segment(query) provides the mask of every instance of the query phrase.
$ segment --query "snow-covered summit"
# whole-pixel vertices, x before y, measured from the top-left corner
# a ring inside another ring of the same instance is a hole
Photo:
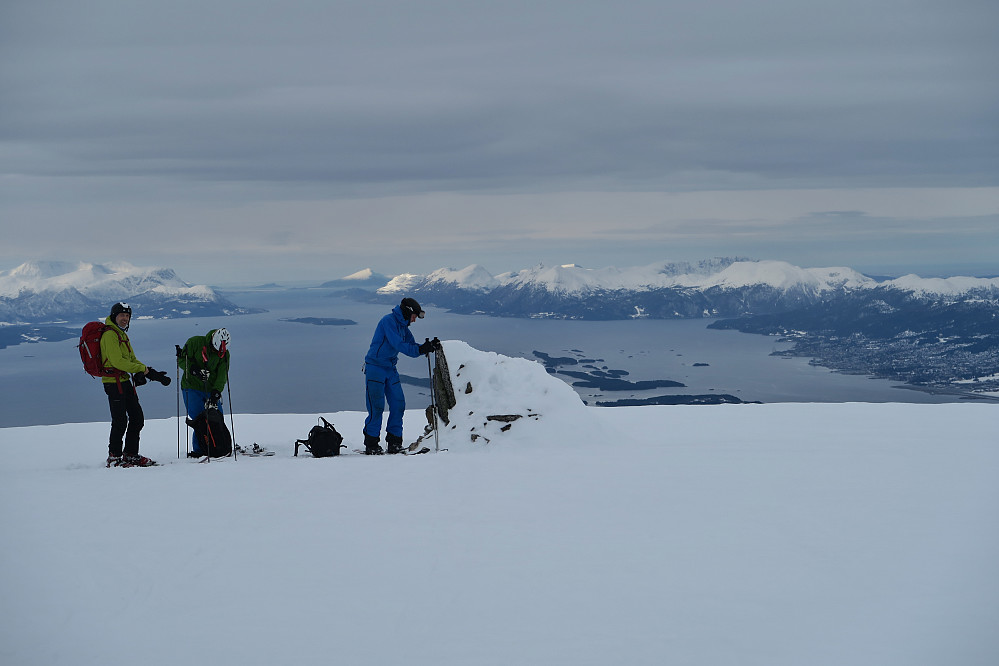
[[[877,282],[849,268],[802,268],[783,261],[741,261],[734,263],[717,273],[707,276],[681,276],[677,281],[685,286],[703,288],[718,287],[730,289],[759,286],[765,286],[784,291],[796,289],[815,293],[846,289],[864,288],[875,285]]]
[[[8,272],[0,272],[0,297],[14,297],[20,294],[59,291],[72,288],[87,296],[98,298],[109,297],[120,292],[123,287],[135,294],[150,289],[157,288],[164,293],[191,293],[192,286],[178,278],[173,270],[161,268],[140,268],[126,262],[117,262],[105,264],[58,262],[41,262],[29,261]]]
[[[553,293],[585,293],[599,289],[611,289],[624,288],[627,280],[619,269],[612,267],[597,269],[587,269],[574,264],[568,264],[556,266],[547,266],[540,264],[534,267],[515,272],[503,274],[497,278],[506,286],[529,287]]]
[[[404,273],[394,277],[383,287],[377,289],[377,293],[382,294],[391,294],[408,292],[415,285],[425,281],[425,277],[417,274]]]
[[[82,315],[93,317],[106,312],[112,302],[124,300],[142,308],[147,316],[183,316],[196,312],[203,314],[233,314],[246,311],[234,305],[206,285],[192,285],[180,279],[172,269],[157,267],[138,267],[126,262],[99,264],[85,262],[29,261],[9,271],[0,272],[0,319],[12,322],[47,321],[76,318]]]
[[[925,296],[957,296],[981,290],[999,290],[999,278],[981,278],[962,276],[957,276],[945,278],[923,278],[914,274],[909,274],[883,283],[887,286]]]
[[[339,279],[346,281],[362,281],[371,279],[374,275],[374,271],[370,268],[366,268],[341,278]]]
[[[459,270],[447,268],[442,268],[432,272],[426,278],[426,284],[451,285],[470,290],[488,290],[496,287],[501,283],[480,265],[473,264]]]
[[[453,451],[482,446],[528,445],[540,441],[551,445],[568,444],[593,436],[597,425],[576,392],[568,384],[548,374],[543,365],[533,360],[511,357],[475,349],[464,342],[452,340],[443,343],[457,404],[449,413],[449,424],[440,432],[440,445]]]

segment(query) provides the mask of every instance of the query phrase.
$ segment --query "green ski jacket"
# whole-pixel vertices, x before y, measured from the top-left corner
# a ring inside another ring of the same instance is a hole
[[[204,336],[194,336],[188,339],[178,360],[178,365],[184,372],[181,382],[181,388],[205,391],[206,387],[202,380],[192,373],[197,370],[208,369],[209,377],[207,384],[207,391],[217,391],[221,393],[227,383],[230,361],[230,352],[227,350],[224,356],[220,357],[218,353],[211,345],[211,338],[216,329],[212,329]]]

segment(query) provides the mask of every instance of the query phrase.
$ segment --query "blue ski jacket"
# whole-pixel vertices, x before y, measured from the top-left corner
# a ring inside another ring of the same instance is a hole
[[[379,321],[372,339],[371,344],[365,358],[365,363],[385,369],[395,369],[400,351],[407,356],[415,358],[419,356],[419,348],[409,328],[409,323],[403,315],[400,306],[396,306],[393,310]]]

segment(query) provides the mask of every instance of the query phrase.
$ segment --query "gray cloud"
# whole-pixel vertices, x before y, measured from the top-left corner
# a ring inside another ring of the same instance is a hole
[[[112,235],[121,223],[134,225],[146,243],[173,252],[169,229],[201,228],[258,253],[275,244],[291,252],[296,238],[325,237],[329,228],[359,219],[386,232],[384,247],[415,231],[428,246],[458,246],[468,238],[573,244],[598,235],[586,211],[596,198],[573,193],[617,193],[604,218],[606,239],[657,221],[647,211],[649,193],[764,192],[769,207],[754,199],[754,223],[733,209],[718,215],[709,195],[695,198],[703,209],[659,217],[679,243],[681,225],[718,219],[716,245],[787,229],[781,222],[824,207],[786,209],[798,190],[839,191],[835,205],[910,224],[903,200],[892,210],[871,210],[862,191],[997,187],[999,91],[994,83],[996,4],[982,1],[850,0],[831,4],[781,0],[713,3],[577,1],[477,3],[439,1],[289,2],[102,0],[86,3],[9,0],[0,9],[0,215],[4,225],[35,226],[50,252],[58,252],[57,239],[84,235],[74,225]],[[989,213],[987,204],[965,212],[956,205],[924,219],[949,220]],[[338,230],[343,242],[365,243],[352,227]],[[286,227],[281,243],[268,242],[268,228]],[[11,259],[31,246],[11,245],[5,249]],[[449,194],[471,195],[457,205]]]

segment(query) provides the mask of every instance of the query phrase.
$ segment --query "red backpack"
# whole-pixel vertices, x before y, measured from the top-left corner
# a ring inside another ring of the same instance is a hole
[[[78,346],[85,371],[93,377],[114,377],[120,386],[120,382],[123,377],[128,377],[126,372],[114,368],[106,368],[102,359],[100,341],[105,331],[112,330],[117,334],[120,343],[124,341],[121,334],[113,327],[99,321],[93,321],[84,325]]]

